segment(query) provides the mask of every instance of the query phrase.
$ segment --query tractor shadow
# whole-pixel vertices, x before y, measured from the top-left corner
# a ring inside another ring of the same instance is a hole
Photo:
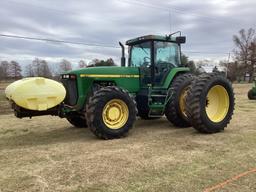
[[[95,137],[90,131],[89,129],[85,128],[78,128],[72,127],[68,126],[70,127],[65,127],[54,129],[50,129],[43,131],[38,131],[34,129],[28,133],[16,135],[16,134],[6,137],[2,137],[0,143],[0,150],[5,149],[15,149],[19,148],[30,147],[39,145],[48,145],[61,143],[82,142],[86,142],[90,143],[100,141],[100,140]],[[41,128],[36,128],[39,129]]]
[[[24,133],[15,133],[11,135],[7,136],[2,136],[0,142],[0,150],[8,149],[27,148],[25,147],[41,146],[62,143],[82,143],[89,146],[96,143],[109,142],[104,140],[99,139],[91,133],[91,131],[87,128],[77,128],[70,126],[64,126],[57,128],[49,128],[45,130],[40,130],[40,127],[35,127],[31,128],[28,132]],[[176,128],[165,118],[156,119],[152,120],[143,120],[138,118],[135,123],[134,127],[129,133],[127,137],[118,141],[123,142],[131,142],[129,141],[124,141],[130,138],[132,139],[140,139],[145,137],[145,133],[152,136],[152,137],[160,132],[166,132],[171,135],[175,135],[177,136],[184,137],[184,135],[199,135],[193,128]]]

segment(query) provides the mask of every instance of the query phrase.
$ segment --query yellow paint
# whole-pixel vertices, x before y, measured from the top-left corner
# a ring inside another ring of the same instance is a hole
[[[221,122],[226,116],[228,112],[230,103],[229,96],[227,91],[224,87],[220,85],[216,85],[210,89],[207,95],[206,112],[209,119],[214,122],[217,123]]]
[[[81,74],[80,77],[85,77],[100,78],[139,78],[139,75],[131,75],[123,74],[125,75],[115,74]]]
[[[187,117],[185,104],[188,91],[189,86],[188,86],[183,89],[179,98],[179,104],[180,110],[182,114],[185,118]]]
[[[118,129],[124,126],[128,119],[129,115],[129,110],[127,104],[123,101],[119,99],[113,99],[109,101],[104,107],[102,115],[103,121],[106,126],[111,129]]]
[[[6,97],[10,100],[16,103],[17,105],[26,109],[33,110],[43,111],[56,106],[61,103],[64,99],[66,95],[66,91],[63,85],[60,83],[56,81],[40,77],[30,77],[32,78],[27,78],[16,81],[8,86],[5,91]]]

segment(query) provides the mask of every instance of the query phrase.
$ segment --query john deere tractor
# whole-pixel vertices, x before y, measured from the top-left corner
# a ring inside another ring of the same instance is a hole
[[[252,89],[249,90],[248,94],[248,98],[251,100],[256,100],[256,77],[255,75],[254,83]]]
[[[51,114],[66,118],[70,123],[76,127],[88,127],[98,138],[108,139],[119,138],[125,136],[133,126],[137,116],[146,120],[160,118],[164,116],[176,127],[188,127],[192,126],[201,133],[214,133],[223,131],[232,118],[234,107],[234,95],[231,83],[223,76],[217,73],[205,74],[195,77],[186,66],[182,66],[181,61],[181,44],[185,43],[185,37],[172,35],[164,36],[148,35],[129,40],[126,43],[129,53],[128,62],[126,62],[124,46],[120,43],[122,50],[121,67],[97,67],[87,68],[71,71],[61,75],[61,81],[65,88],[66,94],[64,101],[56,106],[49,109],[40,104],[42,110],[37,110],[26,107],[18,106],[13,101],[13,107],[17,117],[28,117]]]

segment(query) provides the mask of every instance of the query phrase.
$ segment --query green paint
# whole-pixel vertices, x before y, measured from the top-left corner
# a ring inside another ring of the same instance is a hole
[[[190,70],[189,68],[183,67],[176,67],[178,68],[173,68],[168,75],[164,82],[163,86],[161,86],[161,88],[168,89],[173,79],[177,74],[182,73],[189,72]]]
[[[163,111],[167,102],[162,103],[158,103],[151,99],[151,92],[152,90],[152,97],[155,97],[154,92],[158,94],[155,95],[162,94],[162,91],[167,93],[167,89],[168,90],[173,79],[177,74],[189,72],[189,68],[184,67],[180,67],[180,52],[176,51],[174,55],[168,50],[164,55],[160,55],[160,58],[156,57],[155,59],[154,51],[155,43],[162,42],[173,42],[173,46],[177,44],[179,46],[181,45],[176,42],[176,37],[165,36],[150,35],[146,36],[140,37],[130,40],[125,43],[131,47],[132,47],[143,42],[147,42],[148,41],[153,42],[149,48],[151,52],[151,64],[159,60],[166,61],[162,58],[174,57],[173,61],[167,60],[166,63],[170,62],[170,64],[178,66],[173,68],[172,68],[169,73],[165,78],[161,80],[161,83],[157,82],[159,84],[154,86],[154,82],[149,83],[152,79],[150,70],[154,69],[149,67],[145,68],[143,61],[139,64],[131,67],[131,65],[129,62],[128,67],[119,67],[115,66],[97,67],[86,68],[67,72],[66,74],[71,74],[76,75],[77,88],[78,98],[75,106],[72,106],[72,108],[66,108],[63,110],[67,113],[71,111],[80,111],[84,109],[88,97],[91,93],[92,89],[95,84],[102,86],[106,86],[113,85],[121,88],[126,90],[133,95],[136,96],[140,90],[150,89],[148,95],[149,101],[148,105],[150,109],[155,110]],[[169,97],[165,94],[161,95],[161,98],[165,97],[165,101],[168,101]],[[135,57],[139,57],[142,55],[138,55]],[[162,78],[166,75],[162,74]],[[163,90],[159,92],[158,88],[159,89]],[[163,47],[168,45],[162,45]],[[173,62],[177,60],[179,62]],[[166,66],[168,70],[169,66]],[[143,50],[145,51],[145,47]]]
[[[92,68],[87,68],[71,71],[67,74],[74,74],[78,77],[77,78],[78,98],[77,103],[74,107],[73,111],[79,110],[83,109],[86,102],[87,96],[90,92],[93,85],[93,83],[108,82],[110,82],[119,87],[126,90],[131,93],[137,93],[140,88],[140,86],[139,77],[134,77],[128,78],[124,76],[124,77],[117,78],[107,77],[80,77],[84,75],[84,74],[91,75],[95,74],[96,75],[125,75],[138,76],[139,72],[138,68],[132,67],[90,67]]]

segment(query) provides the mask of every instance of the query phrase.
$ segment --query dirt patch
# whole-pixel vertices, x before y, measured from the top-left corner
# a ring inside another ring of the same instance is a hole
[[[0,115],[0,191],[119,191],[195,191],[202,191],[206,188],[217,184],[240,173],[256,167],[256,101],[248,101],[247,95],[250,85],[235,85],[236,99],[236,108],[234,117],[231,123],[224,132],[211,135],[199,134],[193,128],[183,129],[174,128],[164,117],[158,120],[147,121],[138,119],[133,129],[126,138],[107,141],[97,139],[88,129],[78,129],[73,127],[64,119],[48,116],[29,119],[18,119],[11,115]],[[255,191],[256,174],[252,174],[226,186],[218,191]]]

